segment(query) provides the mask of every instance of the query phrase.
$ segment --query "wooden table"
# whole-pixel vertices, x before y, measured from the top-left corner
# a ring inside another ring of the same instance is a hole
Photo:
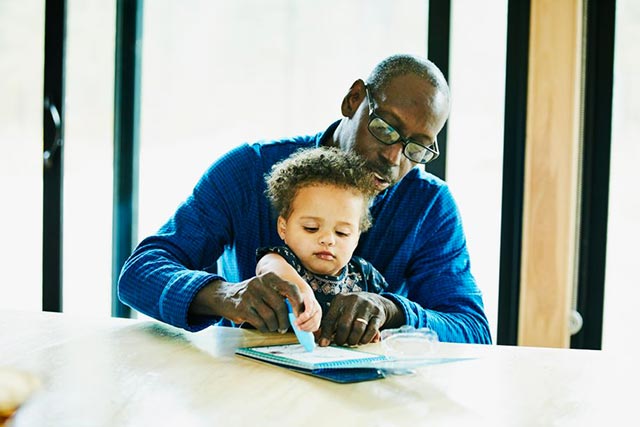
[[[261,334],[254,331],[215,327],[193,334],[156,322],[116,319],[97,320],[50,313],[0,312],[0,366],[9,366],[29,371],[40,377],[44,387],[27,401],[14,418],[14,426],[261,426],[265,425],[346,426],[482,425],[529,426],[599,425],[620,420],[634,423],[637,400],[638,369],[631,355],[610,355],[605,352],[439,343],[436,356],[477,358],[469,361],[422,368],[412,375],[390,377],[377,381],[345,385],[334,383],[234,356],[233,351],[239,346],[293,342],[293,335]],[[377,344],[363,347],[366,351],[381,351],[381,346]]]

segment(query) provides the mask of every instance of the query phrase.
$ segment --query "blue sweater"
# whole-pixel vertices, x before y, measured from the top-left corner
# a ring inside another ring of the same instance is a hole
[[[255,275],[256,248],[283,245],[277,233],[275,213],[266,198],[264,176],[270,172],[271,166],[299,149],[321,146],[330,137],[337,126],[337,121],[324,132],[316,135],[239,146],[216,161],[199,180],[193,192],[159,231],[141,242],[124,265],[119,282],[119,296],[122,302],[151,317],[190,331],[197,331],[213,324],[232,325],[229,320],[217,317],[200,317],[188,316],[189,307],[197,292],[209,282],[216,279],[232,282],[243,281]],[[403,312],[406,324],[416,327],[429,327],[437,333],[441,341],[490,343],[491,339],[481,294],[470,271],[470,264],[459,212],[446,184],[416,166],[397,184],[388,188],[376,197],[371,208],[373,227],[362,236],[354,254],[368,260],[386,279],[390,286],[381,294],[394,302]]]

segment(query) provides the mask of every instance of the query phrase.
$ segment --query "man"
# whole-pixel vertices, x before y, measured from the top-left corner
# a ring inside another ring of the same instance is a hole
[[[297,311],[301,311],[301,297],[296,286],[271,274],[254,278],[256,248],[283,244],[276,231],[276,214],[272,212],[265,194],[264,177],[273,165],[301,148],[332,146],[354,151],[366,159],[374,175],[379,192],[371,207],[373,227],[361,237],[355,254],[372,263],[389,282],[388,292],[380,294],[361,292],[336,296],[322,321],[319,344],[358,345],[381,329],[406,325],[432,328],[442,341],[490,343],[491,339],[480,292],[470,271],[469,258],[458,210],[445,183],[416,166],[437,157],[436,135],[443,127],[449,112],[449,89],[440,71],[428,60],[408,55],[393,55],[377,65],[366,82],[355,81],[340,105],[343,118],[318,135],[239,146],[215,162],[199,181],[191,195],[157,234],[142,241],[123,268],[119,284],[119,299],[137,310],[168,323],[193,331],[215,324],[247,323],[262,331],[285,331],[289,326],[283,297],[288,297]]]

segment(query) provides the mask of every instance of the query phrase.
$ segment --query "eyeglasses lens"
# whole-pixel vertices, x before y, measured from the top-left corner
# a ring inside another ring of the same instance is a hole
[[[376,117],[372,119],[369,125],[369,128],[373,135],[377,137],[382,143],[389,144],[394,144],[401,138],[397,131],[381,119]]]

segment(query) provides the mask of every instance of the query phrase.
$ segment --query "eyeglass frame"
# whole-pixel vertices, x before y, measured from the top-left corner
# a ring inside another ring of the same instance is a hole
[[[410,138],[403,137],[398,131],[385,120],[376,114],[372,97],[371,97],[368,85],[365,85],[366,96],[368,100],[369,116],[368,129],[370,134],[381,143],[388,146],[401,142],[403,145],[402,153],[406,158],[415,163],[423,164],[427,164],[439,157],[439,146],[438,148],[437,137],[432,144],[426,146]],[[379,120],[398,135],[398,140],[388,143],[382,140],[372,131],[371,126],[372,122],[376,119]],[[417,161],[413,159],[406,154],[407,146],[410,144],[414,144],[430,152],[434,156],[425,161]]]

